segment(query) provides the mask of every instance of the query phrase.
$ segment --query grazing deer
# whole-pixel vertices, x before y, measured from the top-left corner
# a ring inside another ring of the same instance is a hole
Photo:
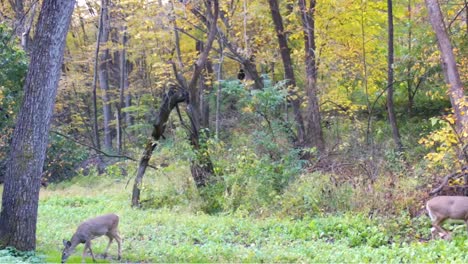
[[[109,239],[109,243],[105,251],[104,256],[105,258],[107,256],[107,252],[114,238],[117,242],[118,246],[118,259],[121,260],[121,239],[118,232],[119,217],[115,214],[106,214],[108,215],[99,216],[85,221],[80,224],[72,237],[70,241],[63,240],[64,247],[62,254],[62,263],[65,263],[66,261],[73,252],[78,244],[83,243],[85,244],[82,256],[82,262],[84,262],[85,254],[88,248],[92,257],[93,261],[95,261],[95,258],[91,248],[91,240],[106,235]]]
[[[432,221],[433,228],[431,228],[432,238],[435,238],[436,235],[442,235],[443,238],[448,240],[451,239],[451,234],[441,227],[442,223],[447,219],[463,220],[467,227],[468,232],[468,197],[460,196],[438,196],[429,200],[426,204],[426,208]]]

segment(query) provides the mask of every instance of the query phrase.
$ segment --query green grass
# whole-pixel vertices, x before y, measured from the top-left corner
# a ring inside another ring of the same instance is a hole
[[[399,219],[369,219],[362,215],[354,214],[297,220],[273,218],[260,219],[248,217],[236,217],[229,215],[208,215],[194,211],[188,207],[172,207],[172,209],[134,209],[130,207],[130,188],[124,189],[125,182],[102,177],[100,183],[95,183],[91,186],[78,182],[63,189],[58,187],[42,191],[40,202],[37,239],[38,255],[46,255],[46,262],[59,262],[62,246],[62,239],[69,239],[80,222],[88,218],[110,212],[116,212],[121,218],[119,227],[123,242],[123,260],[131,262],[440,262],[468,263],[466,251],[468,243],[464,230],[457,233],[452,242],[442,241],[419,242],[415,237],[429,235],[429,224],[425,216],[418,222],[403,216]],[[99,238],[93,241],[93,250],[95,254],[101,254],[107,244],[107,238]],[[70,259],[71,262],[81,262],[82,244]],[[115,259],[117,248],[114,242],[108,254]]]
[[[78,224],[85,219],[110,212],[120,215],[120,232],[123,239],[123,261],[130,262],[394,262],[447,262],[468,263],[466,231],[462,228],[456,232],[453,240],[449,242],[441,240],[425,242],[420,242],[429,237],[429,220],[425,216],[413,219],[403,215],[395,219],[375,218],[370,220],[366,215],[352,213],[299,220],[271,217],[262,219],[250,217],[238,217],[226,214],[212,215],[201,213],[188,204],[156,209],[135,209],[130,207],[130,187],[125,188],[125,180],[118,180],[103,176],[98,178],[77,177],[72,183],[62,183],[41,191],[37,236],[37,255],[47,262],[60,262],[63,239],[70,239]],[[103,237],[93,240],[93,252],[97,255],[102,254],[108,242],[107,238]],[[152,184],[163,183],[158,190],[162,191],[172,181],[161,175],[150,177],[145,181]],[[109,251],[110,260],[98,259],[98,262],[116,262],[117,246],[114,242]],[[69,263],[81,262],[82,244],[70,258]],[[0,262],[18,263],[21,259],[13,259],[9,255],[7,260],[0,258]],[[92,262],[91,258],[87,256],[86,262]]]

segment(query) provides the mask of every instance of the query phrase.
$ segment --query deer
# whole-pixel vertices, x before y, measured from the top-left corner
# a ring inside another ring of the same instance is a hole
[[[109,242],[106,249],[104,253],[104,258],[108,257],[107,256],[107,252],[113,240],[115,239],[118,245],[118,260],[122,259],[121,258],[121,239],[118,232],[119,217],[115,214],[108,214],[89,219],[85,221],[80,224],[70,240],[68,241],[64,239],[63,242],[64,248],[62,254],[62,263],[65,263],[69,257],[74,251],[77,246],[82,243],[85,244],[82,256],[82,263],[85,259],[86,250],[89,249],[91,255],[94,263],[95,262],[95,258],[91,248],[91,240],[105,235],[109,238]]]
[[[431,233],[433,239],[438,235],[447,240],[451,240],[451,234],[447,231],[441,227],[441,226],[446,219],[463,220],[467,227],[467,233],[468,231],[468,197],[462,196],[438,196],[429,200],[426,204],[426,208],[431,219],[432,223]]]

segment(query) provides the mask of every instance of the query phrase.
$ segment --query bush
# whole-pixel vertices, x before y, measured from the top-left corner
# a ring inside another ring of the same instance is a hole
[[[333,183],[330,176],[317,173],[301,175],[297,180],[288,186],[281,198],[279,205],[280,214],[292,218],[298,218],[318,216],[325,214],[323,213],[340,212],[344,212],[352,208],[351,199],[353,196],[353,190],[351,186],[344,184],[337,186]]]

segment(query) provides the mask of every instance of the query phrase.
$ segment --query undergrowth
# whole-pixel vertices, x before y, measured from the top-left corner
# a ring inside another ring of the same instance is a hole
[[[130,188],[125,188],[125,181],[116,181],[107,175],[89,177],[99,177],[99,183],[93,186],[67,185],[54,185],[41,193],[37,240],[37,249],[40,255],[46,255],[46,262],[59,262],[63,239],[69,239],[80,222],[88,218],[110,212],[120,215],[119,229],[123,240],[123,260],[130,262],[441,262],[467,263],[468,259],[465,250],[468,244],[464,230],[457,231],[452,241],[426,241],[429,237],[429,219],[424,215],[412,219],[407,213],[392,217],[370,216],[366,214],[349,212],[345,213],[307,215],[300,218],[289,217],[285,215],[258,217],[228,213],[208,214],[188,203],[168,204],[167,208],[162,204],[152,208],[136,209],[130,207]],[[92,242],[94,254],[102,254],[109,240],[103,238],[98,238]],[[163,174],[148,173],[146,183],[155,182],[172,183]],[[82,244],[69,261],[73,262],[81,262]],[[111,259],[106,261],[115,262],[117,247],[114,242],[109,251]],[[188,199],[183,188],[176,187],[182,200]]]

